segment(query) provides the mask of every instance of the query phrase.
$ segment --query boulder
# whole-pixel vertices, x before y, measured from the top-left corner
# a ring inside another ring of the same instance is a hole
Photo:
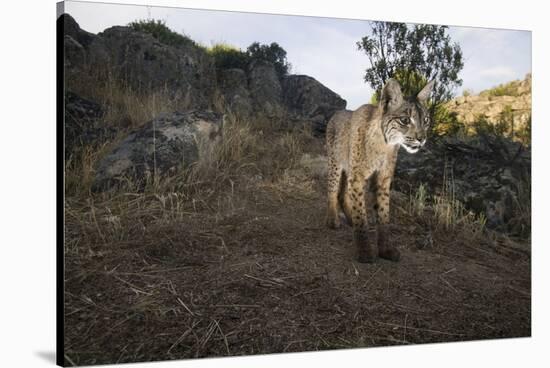
[[[173,173],[182,168],[188,167],[199,160],[202,153],[206,154],[208,150],[201,149],[215,147],[217,140],[221,137],[222,116],[211,112],[201,111],[189,111],[162,114],[128,136],[114,147],[99,163],[92,189],[96,191],[108,189],[127,179],[132,179],[143,185],[149,178]]]
[[[110,60],[102,38],[96,35],[83,30],[79,26],[75,20],[68,14],[62,14],[60,18],[64,26],[64,58],[65,72],[68,79],[80,79],[83,73],[87,73],[91,70],[98,72],[104,72],[109,65]]]
[[[65,13],[60,16],[63,23],[64,31],[64,36],[69,36],[72,38],[85,48],[89,46],[97,36],[89,32],[82,30],[78,24],[73,17],[66,13]]]
[[[232,68],[230,69],[224,69],[219,72],[218,84],[224,100],[224,105],[227,110],[237,116],[244,118],[249,117],[252,113],[253,109],[252,104],[252,100],[248,88],[248,84],[246,72],[244,70],[236,68]]]
[[[86,64],[86,51],[82,45],[72,37],[68,35],[64,35],[64,64],[66,72],[73,72],[77,71],[80,72],[81,67]]]
[[[503,138],[491,136],[470,137],[467,141],[454,138],[447,138],[430,142],[425,149],[413,155],[403,152],[399,153],[394,182],[394,187],[404,193],[414,192],[420,184],[425,184],[430,190],[432,195],[441,193],[444,187],[454,192],[454,198],[459,201],[468,209],[475,213],[485,213],[488,227],[512,233],[525,233],[528,229],[517,227],[517,204],[525,206],[523,195],[529,191],[525,183],[530,183],[531,167],[531,159],[530,150],[519,143]]]
[[[107,29],[99,34],[109,55],[112,71],[138,91],[152,89],[164,89],[180,99],[181,104],[193,109],[203,109],[210,108],[216,85],[215,66],[213,60],[206,52],[191,41],[177,46],[169,45],[160,42],[150,34],[136,31],[129,27],[117,26]]]
[[[97,35],[82,30],[73,18],[67,14],[63,14],[65,55],[66,72],[68,77],[78,77],[81,72],[90,72],[101,78],[108,74],[120,78],[136,91],[164,89],[179,101],[179,105],[194,109],[203,109],[210,108],[216,87],[216,77],[214,61],[203,49],[190,40],[178,45],[170,45],[160,42],[151,35],[125,26],[116,26],[107,29]]]
[[[346,105],[346,101],[337,94],[313,78],[305,75],[289,75],[284,78],[282,84],[284,104],[291,115],[299,119],[310,121],[313,127],[314,132],[319,133],[324,133],[329,120],[336,111],[345,109]]]
[[[250,66],[249,75],[248,86],[253,102],[254,112],[272,119],[281,119],[285,114],[285,110],[283,104],[283,100],[282,87],[278,76],[274,66],[270,63],[262,61],[256,61]]]

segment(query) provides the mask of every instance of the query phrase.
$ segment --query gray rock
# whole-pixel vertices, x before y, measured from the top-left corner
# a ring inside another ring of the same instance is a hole
[[[114,77],[122,78],[129,87],[137,91],[162,89],[177,99],[179,109],[207,110],[213,108],[220,93],[228,111],[240,117],[248,118],[254,115],[277,121],[287,121],[291,123],[301,123],[312,126],[314,132],[322,134],[328,121],[334,112],[345,108],[346,102],[335,93],[311,77],[301,75],[279,76],[273,64],[258,59],[245,70],[237,69],[215,69],[214,59],[192,41],[184,39],[177,45],[164,44],[147,33],[136,31],[129,27],[117,26],[109,28],[97,35],[82,30],[69,14],[62,15],[65,28],[66,71],[68,80],[78,82],[82,73],[89,73],[98,80]]]
[[[130,178],[142,184],[154,176],[161,176],[173,173],[182,168],[188,167],[197,161],[201,155],[209,152],[201,149],[215,147],[217,141],[221,135],[222,117],[211,112],[191,111],[185,113],[179,112],[168,114],[163,114],[129,135],[112,149],[99,163],[93,186],[94,191],[104,190],[117,185],[120,182]]]
[[[245,118],[250,116],[253,110],[252,101],[248,87],[247,75],[244,70],[235,68],[220,70],[218,79],[219,85],[224,101],[225,108],[232,113],[239,117]]]
[[[82,30],[75,20],[68,14],[62,14],[61,16],[64,26],[65,65],[66,67],[65,71],[69,74],[76,74],[86,72],[90,70],[102,71],[109,66],[110,59],[104,43],[101,37],[86,31]]]
[[[67,14],[62,14],[65,30],[66,70],[68,77],[75,76],[84,71],[92,73],[96,76],[104,76],[108,73],[123,80],[132,88],[138,91],[163,89],[177,99],[180,106],[192,109],[201,109],[210,108],[216,87],[216,77],[214,61],[204,50],[191,41],[175,46],[162,43],[149,34],[137,31],[125,26],[117,26],[109,28],[97,35],[82,30],[73,18]]]
[[[280,119],[285,115],[285,109],[283,105],[283,100],[282,87],[279,78],[273,65],[269,63],[261,61],[256,61],[251,65],[249,73],[249,81],[248,86],[253,102],[254,112],[258,114],[263,115],[269,118]]]
[[[72,37],[68,35],[64,35],[64,62],[65,70],[71,72],[81,72],[82,66],[86,64],[86,51],[82,45]]]
[[[345,109],[346,105],[346,101],[337,94],[313,78],[305,75],[289,75],[283,79],[282,87],[283,91],[284,104],[292,116],[302,120],[307,120],[311,122],[314,132],[320,133],[324,133],[329,120],[336,111]]]
[[[65,13],[60,16],[62,20],[64,25],[64,34],[69,36],[75,40],[81,45],[86,49],[97,36],[89,32],[82,30],[78,24],[73,17],[66,13]]]
[[[114,26],[99,34],[103,41],[110,58],[111,66],[114,73],[129,83],[131,87],[137,90],[160,89],[165,89],[180,100],[181,105],[195,109],[210,108],[216,85],[216,79],[215,66],[212,58],[202,49],[191,42],[177,46],[166,45],[155,39],[152,35],[136,31],[128,27]]]
[[[465,141],[449,138],[430,143],[425,149],[413,155],[403,152],[399,153],[394,183],[395,188],[406,193],[416,190],[421,183],[426,184],[433,194],[443,189],[445,177],[453,188],[455,199],[463,203],[466,208],[476,213],[483,213],[487,218],[487,226],[494,229],[510,232],[524,232],[529,230],[516,228],[517,204],[529,206],[518,198],[518,189],[530,181],[531,169],[530,150],[517,143],[503,138],[487,137],[476,137]]]

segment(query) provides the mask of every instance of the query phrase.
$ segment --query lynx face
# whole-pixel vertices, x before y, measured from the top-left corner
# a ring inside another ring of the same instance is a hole
[[[423,105],[416,101],[407,101],[395,111],[384,116],[382,123],[382,127],[385,139],[388,144],[400,144],[408,153],[415,153],[426,143],[427,131],[430,125],[430,120],[428,111]]]
[[[425,105],[427,99],[433,88],[433,82],[428,83],[418,95],[408,99],[403,98],[399,84],[393,80],[390,80],[383,89],[381,99],[383,111],[381,126],[386,143],[390,145],[401,145],[408,153],[415,153],[426,143],[427,131],[431,122],[428,111]]]

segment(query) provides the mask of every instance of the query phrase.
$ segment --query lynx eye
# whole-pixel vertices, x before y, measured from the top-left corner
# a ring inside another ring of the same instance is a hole
[[[404,126],[409,125],[410,123],[410,118],[408,117],[401,117],[403,118],[399,118],[399,123]]]

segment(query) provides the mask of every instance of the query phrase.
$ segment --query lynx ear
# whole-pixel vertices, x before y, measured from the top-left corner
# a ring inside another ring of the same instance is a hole
[[[420,102],[424,103],[427,101],[431,94],[433,89],[435,80],[432,80],[424,86],[424,88],[418,93],[417,98]]]
[[[399,83],[395,79],[391,78],[386,83],[382,90],[381,97],[380,101],[385,111],[390,111],[395,109],[402,104],[403,100],[403,95]]]

